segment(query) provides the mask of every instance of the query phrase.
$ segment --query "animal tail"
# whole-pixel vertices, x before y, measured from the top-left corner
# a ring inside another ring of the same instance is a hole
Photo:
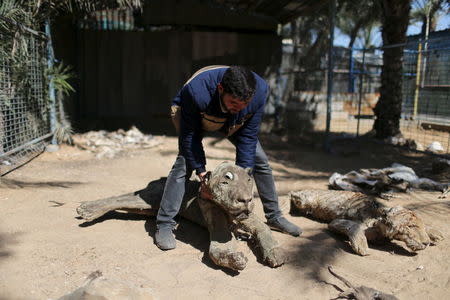
[[[347,280],[341,276],[335,273],[333,270],[332,266],[330,266],[332,265],[328,266],[328,269],[331,274],[341,281],[348,287],[355,290],[355,287]]]

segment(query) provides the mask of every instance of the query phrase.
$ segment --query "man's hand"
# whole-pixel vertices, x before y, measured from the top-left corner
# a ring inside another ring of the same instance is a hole
[[[203,172],[199,174],[198,175],[199,178],[202,183],[206,182],[205,181],[205,177],[207,173],[206,171],[204,172]]]
[[[200,187],[200,194],[201,198],[210,200],[212,196],[211,195],[208,188],[207,183],[208,177],[207,172],[203,172],[197,175],[199,176],[201,186]]]

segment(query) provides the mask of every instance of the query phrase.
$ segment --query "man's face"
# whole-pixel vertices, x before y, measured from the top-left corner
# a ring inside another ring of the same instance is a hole
[[[239,112],[245,108],[249,105],[251,99],[247,99],[243,100],[238,98],[233,97],[231,94],[225,93],[224,94],[223,89],[219,84],[219,91],[222,103],[225,107],[228,112],[232,114],[235,114]]]
[[[249,100],[245,101],[243,101],[239,98],[235,98],[230,94],[226,93],[222,95],[222,98],[223,104],[229,113],[235,114],[239,112],[249,105]]]

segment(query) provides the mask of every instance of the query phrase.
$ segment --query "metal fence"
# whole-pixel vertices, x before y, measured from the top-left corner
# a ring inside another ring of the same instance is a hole
[[[80,29],[101,30],[134,30],[135,28],[134,22],[135,22],[132,9],[122,8],[124,9],[107,10],[103,10],[94,12],[86,16],[82,19],[78,21],[78,26]]]
[[[426,150],[432,143],[436,146],[441,148],[441,153],[450,153],[450,31],[446,38],[423,40],[410,40],[404,48],[403,67],[403,92],[402,113],[400,123],[401,131],[405,139],[413,140],[417,150]],[[373,110],[380,96],[379,91],[381,83],[380,77],[383,64],[383,48],[363,49],[350,49],[342,47],[336,47],[333,52],[335,60],[333,86],[332,108],[330,128],[331,133],[340,133],[349,136],[357,136],[365,134],[372,130],[375,117]],[[314,70],[304,69],[300,66],[298,70],[283,73],[283,69],[289,69],[291,64],[289,60],[292,55],[289,51],[284,51],[284,66],[281,73],[284,78],[280,82],[286,82],[288,77],[294,75],[294,87],[290,97],[285,104],[287,127],[296,127],[294,132],[318,132],[325,131],[326,123],[326,112],[327,60],[324,56]]]
[[[3,55],[0,56],[0,176],[28,161],[43,151],[51,134],[49,120],[48,82],[45,77],[46,55],[46,40],[40,36],[33,34],[22,29],[12,33],[0,33],[0,45]],[[17,34],[24,35],[26,41],[18,54],[17,48]],[[17,51],[11,55],[5,55],[11,51]]]

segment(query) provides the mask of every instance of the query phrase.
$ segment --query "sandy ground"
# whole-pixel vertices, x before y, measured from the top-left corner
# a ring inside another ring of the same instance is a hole
[[[165,299],[331,299],[339,294],[333,285],[344,286],[327,272],[326,267],[332,264],[335,270],[356,285],[366,285],[395,295],[401,299],[448,299],[450,292],[450,230],[449,225],[450,199],[438,199],[439,193],[418,191],[395,198],[387,205],[402,205],[414,210],[428,223],[441,230],[446,240],[415,255],[409,253],[399,244],[371,248],[369,257],[361,257],[353,254],[348,244],[338,236],[327,231],[326,225],[309,219],[288,214],[289,207],[285,204],[283,208],[289,220],[304,228],[303,236],[296,238],[276,232],[274,234],[289,255],[289,262],[280,268],[272,269],[259,263],[243,241],[241,245],[249,259],[248,267],[238,275],[215,267],[206,254],[208,246],[208,234],[205,229],[182,219],[176,232],[178,246],[174,251],[162,252],[153,243],[155,228],[155,218],[113,213],[90,225],[77,218],[76,209],[80,202],[122,194],[143,188],[150,181],[167,175],[176,155],[176,139],[167,137],[162,145],[150,149],[128,152],[116,158],[96,160],[91,153],[66,146],[56,153],[45,153],[19,169],[3,177],[0,192],[1,215],[0,224],[0,299],[55,299],[79,286],[92,271],[101,270],[106,277],[153,289],[155,296]],[[316,148],[294,145],[266,139],[263,144],[271,161],[281,199],[286,202],[288,191],[306,188],[326,189],[328,176],[335,171],[344,172],[363,167],[385,167],[396,161],[426,172],[431,158],[380,145],[357,146],[355,151],[340,151],[347,156],[329,155]],[[225,141],[213,146],[207,146],[208,169],[212,168],[223,160],[234,160],[232,145]]]
[[[426,130],[419,126],[417,121],[400,120],[400,128],[404,138],[407,139],[411,139],[422,146],[424,151],[432,142],[439,142],[443,148],[445,153],[450,153],[450,139],[448,130],[446,131],[441,131],[429,129]],[[354,119],[348,120],[337,119],[339,120],[332,120],[331,125],[331,132],[335,132],[337,133],[344,132],[356,135],[357,129],[357,120]],[[370,119],[360,119],[360,127],[359,134],[364,135],[373,129],[374,120]],[[324,128],[320,128],[318,129],[324,130]]]

